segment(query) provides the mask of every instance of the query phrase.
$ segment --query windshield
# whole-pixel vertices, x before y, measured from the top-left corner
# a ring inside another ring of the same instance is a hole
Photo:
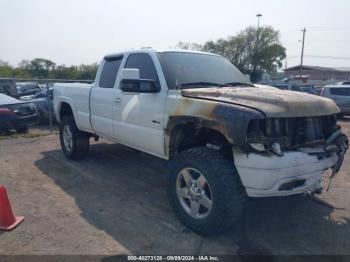
[[[169,89],[174,89],[179,88],[182,86],[201,87],[210,85],[219,86],[224,86],[225,84],[232,83],[236,84],[239,83],[250,85],[250,81],[233,65],[227,60],[221,56],[197,53],[177,52],[162,52],[158,54],[159,58]]]

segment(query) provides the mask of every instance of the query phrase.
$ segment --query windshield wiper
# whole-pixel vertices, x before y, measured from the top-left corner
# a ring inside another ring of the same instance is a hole
[[[230,86],[234,87],[238,86],[253,87],[255,86],[253,85],[248,83],[238,82],[228,82],[230,83],[225,83],[224,87],[225,86]]]
[[[210,86],[221,87],[225,86],[225,85],[217,83],[207,82],[190,82],[192,83],[187,83],[181,84],[181,87],[193,87],[191,86],[195,87],[199,86],[206,87]]]

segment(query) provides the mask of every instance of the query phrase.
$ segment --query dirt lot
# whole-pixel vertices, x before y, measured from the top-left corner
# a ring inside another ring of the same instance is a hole
[[[89,157],[79,162],[66,160],[59,148],[57,134],[32,138],[24,137],[0,140],[0,184],[6,185],[16,213],[25,216],[25,221],[17,228],[10,232],[0,232],[0,254],[97,254],[101,255],[122,254],[253,254],[350,254],[350,153],[348,153],[341,171],[335,179],[331,190],[318,197],[330,205],[321,204],[309,198],[292,197],[251,200],[244,222],[232,232],[216,237],[204,238],[188,231],[177,221],[168,205],[165,190],[167,169],[166,162],[128,148],[102,140],[92,145]],[[340,122],[346,132],[350,137],[350,119]]]

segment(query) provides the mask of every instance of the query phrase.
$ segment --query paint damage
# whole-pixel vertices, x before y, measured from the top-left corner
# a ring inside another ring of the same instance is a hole
[[[222,87],[182,89],[169,105],[170,116],[165,130],[171,152],[179,145],[182,138],[178,138],[178,142],[174,144],[171,137],[176,127],[189,125],[194,139],[196,139],[196,134],[200,134],[202,129],[215,130],[223,136],[231,147],[236,149],[244,155],[254,154],[275,159],[282,158],[292,152],[298,152],[318,159],[336,157],[336,161],[327,162],[326,168],[332,168],[334,174],[338,172],[343,160],[344,155],[348,147],[347,137],[341,133],[340,127],[336,123],[336,115],[340,110],[333,101],[320,97],[296,92],[260,87]],[[214,143],[210,141],[210,145]],[[219,144],[217,148],[221,148]]]
[[[268,118],[291,117],[295,117],[318,116],[335,114],[340,112],[339,109],[333,101],[326,98],[316,96],[303,93],[276,89],[274,88],[265,88],[261,87],[245,87],[199,88],[183,89],[182,92],[183,96],[188,97],[206,99],[238,105],[240,105],[260,111]]]

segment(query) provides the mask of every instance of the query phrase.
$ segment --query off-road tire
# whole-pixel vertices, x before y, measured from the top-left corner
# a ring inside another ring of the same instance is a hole
[[[189,229],[199,234],[207,236],[219,234],[231,229],[236,224],[240,222],[243,216],[247,198],[246,193],[243,187],[238,173],[235,168],[233,160],[225,158],[223,154],[219,151],[210,149],[205,147],[198,147],[184,151],[175,157],[170,166],[170,171],[168,193],[168,199],[178,219]],[[181,205],[176,192],[177,177],[180,171],[185,168],[194,168],[201,172],[207,180],[212,192],[213,201],[212,204],[212,209],[208,216],[202,219],[196,219],[187,214]]]
[[[59,134],[61,147],[64,154],[67,158],[77,160],[82,158],[86,156],[89,150],[89,136],[87,133],[80,131],[77,127],[73,116],[64,116],[61,121],[59,127]],[[65,145],[63,138],[63,130],[66,125],[68,126],[72,134],[72,149],[68,150]]]

